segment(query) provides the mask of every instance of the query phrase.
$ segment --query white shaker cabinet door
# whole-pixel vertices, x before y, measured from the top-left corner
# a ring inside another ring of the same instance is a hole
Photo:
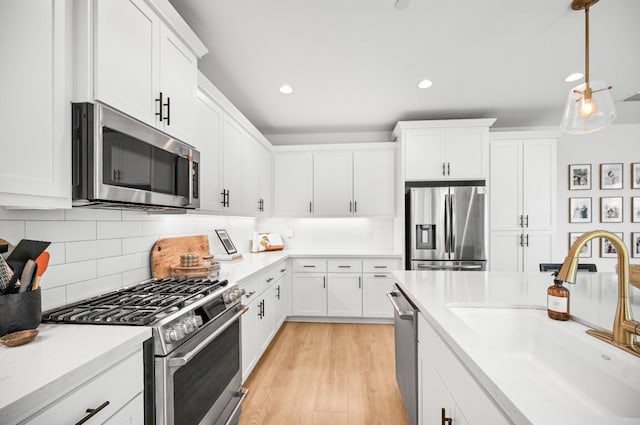
[[[313,184],[314,206],[313,211],[315,216],[345,216],[353,213],[353,155],[351,151],[320,151],[314,153]]]
[[[157,126],[156,115],[160,107],[159,102],[154,101],[159,97],[159,77],[157,71],[159,64],[159,53],[156,41],[159,37],[161,24],[158,18],[142,0],[123,0],[121,1],[96,1],[96,17],[94,62],[95,66],[94,97],[99,100],[152,126]]]
[[[358,273],[328,273],[328,316],[333,317],[342,317],[349,316],[362,317],[362,275]]]
[[[244,209],[246,213],[251,216],[257,216],[260,212],[260,180],[263,178],[260,161],[261,160],[260,151],[263,148],[250,136],[246,134],[243,140],[244,154]]]
[[[242,144],[243,132],[241,127],[229,117],[225,116],[223,127],[223,162],[222,166],[223,172],[223,186],[227,193],[227,206],[223,209],[228,212],[237,213],[242,212],[243,204],[243,151]]]
[[[388,273],[365,273],[363,276],[363,317],[385,318],[389,318],[393,317],[393,308],[386,295],[388,291],[392,290],[394,281],[393,277]]]
[[[491,232],[491,255],[489,258],[490,263],[489,267],[491,271],[508,271],[515,272],[522,271],[523,263],[523,249],[522,245],[524,236],[519,229],[514,231],[499,231]]]
[[[524,220],[525,228],[540,230],[551,230],[555,228],[556,214],[556,196],[557,186],[556,169],[557,171],[555,140],[551,139],[525,141],[523,145],[523,190],[524,194],[523,203]]]
[[[222,125],[224,117],[222,110],[216,105],[203,93],[199,93],[196,101],[197,135],[193,143],[200,152],[200,209],[208,211],[219,211],[222,209],[221,162],[221,153]]]
[[[353,210],[355,216],[393,216],[395,211],[394,197],[395,177],[395,149],[381,149],[379,150],[371,150],[353,151],[353,197],[354,203]]]
[[[243,381],[247,378],[259,358],[262,339],[260,335],[261,329],[260,325],[262,312],[261,307],[262,297],[257,297],[248,305],[249,310],[241,316],[241,333],[242,371]]]
[[[195,119],[194,115],[197,84],[197,59],[183,43],[169,30],[163,26],[161,30],[160,47],[160,90],[163,94],[163,110],[162,123],[156,124],[166,132],[188,143],[193,144]]]
[[[521,228],[522,202],[522,144],[511,141],[491,142],[490,149],[490,182],[489,180],[491,230],[512,230]]]
[[[51,208],[69,208],[71,204],[71,135],[70,131],[71,113],[70,103],[71,71],[70,33],[72,14],[71,3],[58,1],[36,2],[20,0],[3,0],[0,4],[0,62],[0,87],[1,91],[0,110],[3,138],[0,156],[0,206]]]
[[[539,272],[539,263],[552,263],[553,236],[554,232],[536,232],[530,231],[523,234],[524,255],[523,269],[520,271],[529,272]]]
[[[293,315],[302,316],[327,316],[327,289],[326,274],[312,273],[295,273],[293,283]]]
[[[485,178],[484,165],[484,158],[486,135],[489,129],[472,128],[452,128],[446,129],[445,149],[446,153],[446,178]]]
[[[405,181],[419,180],[443,179],[445,175],[444,160],[443,142],[444,134],[441,128],[435,129],[413,130],[406,132],[405,139]]]
[[[275,215],[307,217],[313,215],[313,152],[284,152],[275,154],[274,163],[275,209]]]

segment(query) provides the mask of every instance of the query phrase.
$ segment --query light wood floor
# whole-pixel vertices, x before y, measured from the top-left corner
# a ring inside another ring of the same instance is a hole
[[[244,386],[249,387],[249,393],[244,402],[240,425],[409,425],[395,379],[393,325],[302,323],[286,322]]]

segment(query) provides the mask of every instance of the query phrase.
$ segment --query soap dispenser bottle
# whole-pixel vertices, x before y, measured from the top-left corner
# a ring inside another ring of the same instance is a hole
[[[551,319],[565,321],[570,320],[570,308],[569,310],[570,293],[568,289],[564,287],[562,280],[554,280],[554,284],[547,289],[547,309],[548,315]]]

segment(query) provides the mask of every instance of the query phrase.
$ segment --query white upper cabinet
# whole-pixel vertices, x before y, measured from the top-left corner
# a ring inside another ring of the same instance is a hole
[[[313,154],[313,189],[314,199],[313,212],[315,216],[343,216],[353,214],[353,193],[352,189],[353,181],[353,173],[352,169],[353,155],[351,151],[320,151]]]
[[[222,196],[221,198],[222,186],[221,181],[222,175],[220,166],[221,156],[222,125],[224,117],[223,111],[209,98],[205,94],[200,92],[197,97],[196,104],[196,109],[197,135],[193,142],[200,152],[200,209],[208,211],[222,211]]]
[[[98,100],[188,143],[196,136],[194,115],[196,107],[197,75],[197,59],[208,51],[167,1],[117,0],[78,4],[76,15],[80,16],[78,37],[90,39],[93,24],[94,45],[80,41],[76,43],[80,48],[76,59],[80,81],[87,79],[86,84],[77,84],[77,97],[87,100]],[[92,14],[91,5],[96,8]]]
[[[160,21],[156,14],[141,0],[128,0],[124,1],[96,1],[95,6],[94,94],[95,98],[150,125],[156,125],[156,113],[160,108],[153,99],[158,96],[159,75],[153,71],[158,69],[157,61],[159,53],[157,42],[160,36]]]
[[[71,107],[71,30],[72,9],[70,3],[60,1],[34,2],[19,0],[3,0],[0,4],[0,55],[2,59],[0,66],[2,100],[0,104],[3,136],[2,151],[0,155],[0,206],[35,208],[69,208],[71,204]]]
[[[383,146],[365,146],[359,149],[326,150],[318,147],[314,150],[281,151],[275,154],[274,186],[276,199],[275,212],[280,215],[329,217],[370,216],[393,216],[395,211],[394,201],[395,187],[395,144],[388,143]]]
[[[271,154],[267,149],[250,135],[245,134],[244,143],[244,169],[245,173],[244,186],[244,208],[246,212],[253,216],[266,216],[271,206],[271,184],[272,180],[271,175],[272,170],[271,161]]]
[[[354,151],[353,156],[353,184],[354,216],[393,216],[395,212],[394,198],[395,190],[395,148],[377,149]]]
[[[225,116],[223,123],[223,155],[222,153],[223,175],[222,179],[223,185],[223,211],[234,213],[241,213],[243,206],[243,135],[242,127],[228,116]]]
[[[163,95],[162,118],[161,124],[158,115],[158,125],[163,127],[164,131],[188,142],[193,138],[195,101],[197,86],[197,58],[176,35],[165,26],[161,28],[160,49],[160,91]]]
[[[313,207],[313,152],[277,152],[274,157],[275,215],[296,216],[303,217],[312,215]]]
[[[406,181],[425,180],[472,179],[481,179],[486,178],[488,161],[487,154],[488,131],[495,119],[472,119],[468,120],[409,121],[399,122],[395,128],[394,133],[403,146],[404,158],[404,177]]]

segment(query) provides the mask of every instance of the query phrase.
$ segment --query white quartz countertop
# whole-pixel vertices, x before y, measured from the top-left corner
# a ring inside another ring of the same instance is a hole
[[[227,279],[231,282],[241,282],[250,278],[264,269],[279,262],[292,258],[361,258],[365,259],[386,258],[400,259],[402,254],[394,251],[376,250],[369,251],[327,250],[284,250],[280,251],[276,251],[256,253],[243,253],[243,260],[232,262],[221,262],[220,279]]]
[[[423,316],[516,425],[525,424],[543,425],[560,424],[592,425],[640,424],[640,419],[594,414],[583,409],[571,411],[564,402],[546,388],[539,388],[527,381],[526,373],[509,363],[509,355],[502,353],[472,330],[454,311],[456,307],[513,307],[546,309],[546,288],[554,283],[549,273],[540,273],[414,271],[393,272],[400,286],[412,300]],[[566,285],[570,291],[570,313],[580,323],[551,321],[554,326],[586,326],[611,330],[613,324],[618,292],[617,275],[613,273],[578,273],[576,285]],[[640,359],[594,338],[596,349],[603,354],[631,365],[621,385],[628,385],[637,389],[640,378]],[[640,318],[640,290],[630,286],[630,301],[633,314],[636,319]]]
[[[41,324],[38,329],[39,333],[34,341],[24,345],[15,347],[0,346],[0,420],[0,424],[13,424],[25,419],[29,415],[43,408],[70,390],[84,382],[109,365],[115,363],[136,349],[142,347],[142,343],[151,336],[151,328],[130,326],[72,325]]]

